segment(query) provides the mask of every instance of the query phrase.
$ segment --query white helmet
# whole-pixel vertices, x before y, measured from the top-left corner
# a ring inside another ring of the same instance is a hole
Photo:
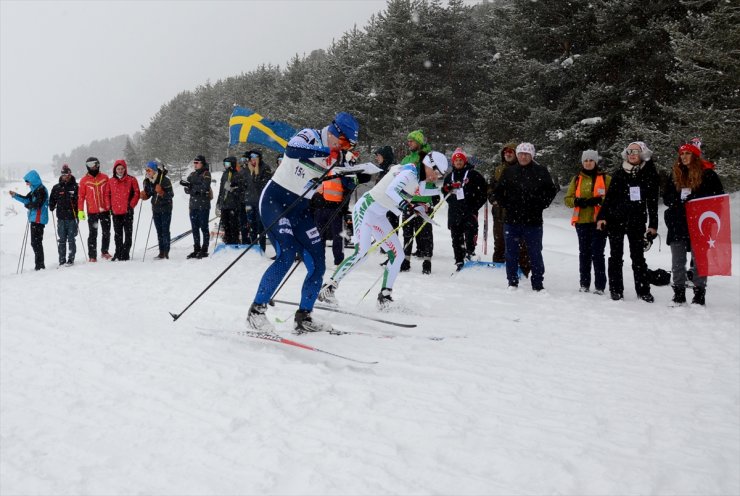
[[[441,153],[436,151],[432,151],[425,156],[423,160],[424,165],[436,170],[442,175],[446,173],[449,167],[448,161],[445,155]]]

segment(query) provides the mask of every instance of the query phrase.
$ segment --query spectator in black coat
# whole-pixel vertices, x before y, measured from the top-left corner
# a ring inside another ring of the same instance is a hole
[[[239,244],[240,233],[239,224],[239,210],[244,208],[244,182],[242,177],[237,170],[237,161],[236,157],[230,156],[223,160],[224,170],[221,180],[219,194],[216,207],[216,215],[221,217],[221,224],[224,233],[223,238],[225,244]]]
[[[480,209],[486,202],[487,185],[484,177],[469,164],[466,155],[461,148],[457,148],[452,156],[452,172],[445,177],[442,190],[443,195],[447,195],[448,211],[448,227],[451,232],[452,244],[457,270],[461,270],[466,259],[470,260],[475,256],[478,228],[478,213]]]
[[[78,190],[78,185],[69,166],[64,163],[58,183],[52,187],[49,199],[49,208],[52,212],[56,211],[57,219],[59,265],[71,266],[74,262],[76,253],[76,238],[78,230],[77,208]]]
[[[680,305],[686,302],[685,296],[687,273],[686,268],[687,252],[693,252],[690,241],[685,205],[689,200],[724,194],[724,190],[719,177],[714,170],[714,164],[701,158],[701,151],[695,144],[685,144],[679,148],[679,155],[673,167],[669,183],[663,195],[663,200],[667,208],[664,217],[668,230],[667,243],[671,247],[673,287],[674,291],[673,302]],[[694,290],[693,304],[704,305],[707,278],[694,275],[692,279]]]
[[[610,247],[610,256],[608,262],[608,274],[610,294],[613,300],[623,300],[624,285],[622,272],[624,244],[624,237],[627,236],[637,297],[651,304],[655,300],[650,291],[647,266],[644,255],[644,242],[646,237],[652,239],[657,235],[658,219],[659,176],[652,159],[652,152],[644,142],[632,142],[622,152],[623,164],[613,175],[609,188],[597,217],[597,229],[606,228]]]
[[[242,242],[250,244],[258,243],[264,253],[266,246],[266,236],[257,236],[265,231],[259,213],[259,200],[262,192],[272,176],[273,171],[263,160],[262,153],[258,150],[249,150],[239,160],[241,168],[240,172],[244,185],[244,214],[241,222],[242,230]]]
[[[517,288],[519,280],[518,270],[520,243],[521,239],[526,244],[531,264],[531,275],[530,279],[533,290],[538,291],[544,289],[543,284],[545,267],[542,255],[543,223],[542,211],[550,205],[558,190],[547,168],[535,161],[535,147],[530,143],[521,143],[516,147],[517,165],[506,168],[493,193],[494,201],[505,210],[504,225],[505,237],[506,269],[509,288]]]
[[[384,145],[375,150],[375,159],[376,163],[381,170],[376,179],[376,184],[387,174],[389,170],[395,163],[395,155],[392,147],[388,145]],[[398,227],[399,223],[399,216],[389,210],[386,215],[393,228]]]
[[[209,233],[208,225],[211,201],[213,197],[211,186],[211,176],[206,158],[202,155],[197,155],[193,161],[194,170],[185,181],[179,183],[184,186],[184,192],[190,196],[189,207],[189,215],[191,224],[194,246],[193,252],[187,255],[188,259],[196,258],[197,259],[208,257]]]

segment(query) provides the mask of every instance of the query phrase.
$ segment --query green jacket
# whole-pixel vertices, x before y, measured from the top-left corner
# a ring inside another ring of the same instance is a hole
[[[582,170],[579,174],[573,177],[570,183],[564,199],[565,205],[570,208],[575,208],[574,201],[576,197],[575,189],[577,180],[579,176],[582,178],[580,186],[580,198],[592,198],[594,196],[594,179],[590,175],[584,174]],[[585,207],[580,207],[577,223],[591,223],[595,222],[594,209],[593,205]],[[603,176],[607,192],[611,181],[611,176],[600,171],[596,174]],[[605,196],[606,190],[600,196]]]
[[[413,151],[404,157],[400,162],[400,164],[405,164],[412,163],[416,165],[419,172],[421,171],[421,160],[419,151]],[[414,196],[412,199],[413,202],[417,202],[432,203],[433,197],[427,196]],[[427,143],[422,145],[421,150],[427,153],[431,152],[432,150],[431,146]],[[435,183],[431,182],[427,182],[427,188],[435,188]]]

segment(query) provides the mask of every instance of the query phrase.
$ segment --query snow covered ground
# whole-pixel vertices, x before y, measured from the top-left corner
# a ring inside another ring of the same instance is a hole
[[[449,230],[436,227],[433,275],[423,276],[419,259],[412,260],[412,271],[400,275],[393,294],[400,308],[382,317],[419,324],[417,329],[401,329],[348,316],[316,311],[342,329],[363,331],[374,335],[290,335],[293,307],[278,304],[269,315],[289,322],[277,325],[281,334],[332,352],[380,363],[365,366],[322,354],[238,335],[262,272],[271,261],[250,252],[174,324],[168,312],[179,312],[238,255],[228,250],[204,260],[185,260],[192,247],[190,237],[173,245],[169,261],[140,260],[152,211],[147,203],[141,216],[134,262],[85,264],[79,244],[75,267],[56,269],[56,249],[51,226],[45,233],[46,271],[34,272],[30,246],[22,275],[15,275],[26,221],[24,208],[3,190],[0,196],[0,419],[0,494],[9,495],[463,494],[740,495],[740,357],[739,196],[734,195],[734,276],[710,278],[706,308],[669,308],[671,287],[653,288],[655,304],[636,301],[627,260],[625,301],[612,303],[607,297],[578,293],[577,240],[560,195],[546,214],[544,245],[546,294],[533,294],[525,280],[518,292],[507,292],[503,269],[469,268],[454,277]],[[378,254],[344,280],[338,294],[344,308],[375,315],[376,287],[360,301],[380,272]],[[172,235],[189,229],[186,199],[177,185]],[[647,255],[650,266],[670,269],[670,250],[656,244]],[[299,268],[279,297],[297,301],[304,270]],[[49,190],[57,178],[46,177]],[[446,227],[444,208],[438,218]]]

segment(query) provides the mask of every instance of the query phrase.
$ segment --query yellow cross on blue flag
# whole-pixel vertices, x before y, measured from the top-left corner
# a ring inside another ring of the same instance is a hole
[[[283,122],[264,119],[261,115],[247,108],[235,106],[229,121],[230,143],[230,147],[235,145],[240,142],[247,142],[261,145],[279,152],[283,152],[288,141],[296,132],[294,128]]]

